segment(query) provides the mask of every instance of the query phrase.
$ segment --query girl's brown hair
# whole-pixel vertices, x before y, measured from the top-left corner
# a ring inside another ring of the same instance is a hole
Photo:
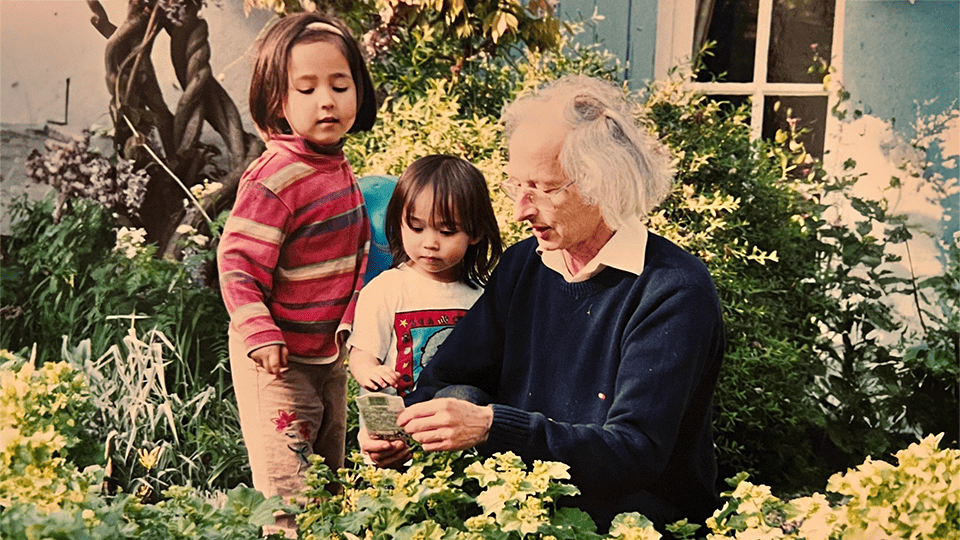
[[[283,106],[288,90],[288,66],[291,49],[296,45],[303,43],[326,42],[335,45],[348,62],[357,94],[357,113],[355,121],[349,132],[353,133],[370,130],[376,120],[377,106],[375,91],[358,43],[344,24],[335,18],[314,12],[303,12],[284,17],[271,27],[261,39],[250,85],[249,102],[252,119],[263,134],[291,133],[290,128],[283,116]]]
[[[485,284],[491,272],[499,260],[503,248],[496,217],[491,204],[488,187],[483,175],[475,166],[463,159],[448,155],[428,155],[413,162],[401,176],[388,203],[385,220],[385,230],[392,256],[392,267],[396,267],[409,260],[403,246],[401,229],[404,222],[409,223],[413,203],[424,190],[431,190],[433,197],[433,208],[429,219],[432,225],[455,226],[477,242],[468,247],[460,267],[460,281],[472,286]]]

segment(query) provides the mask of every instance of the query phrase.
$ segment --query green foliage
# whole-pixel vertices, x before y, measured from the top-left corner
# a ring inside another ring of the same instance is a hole
[[[618,538],[659,538],[650,521],[638,514],[623,514],[614,520],[609,537],[599,535],[591,518],[580,510],[558,506],[558,502],[580,491],[563,481],[569,478],[566,465],[553,462],[536,462],[529,468],[513,453],[497,454],[484,460],[471,453],[425,453],[417,451],[410,466],[402,472],[362,465],[358,456],[353,468],[333,472],[318,458],[312,456],[307,481],[310,488],[306,494],[311,501],[297,519],[301,537],[310,538],[366,538],[374,540],[428,538],[517,540],[527,538],[583,539]],[[336,495],[331,494],[330,485],[337,485]]]
[[[55,358],[61,335],[74,331],[80,336],[104,341],[110,329],[102,324],[103,319],[91,320],[86,317],[93,303],[92,289],[97,286],[90,272],[101,264],[113,244],[112,222],[107,214],[96,205],[83,202],[77,204],[56,224],[52,219],[53,205],[49,200],[31,205],[24,197],[11,203],[12,235],[5,248],[10,257],[4,256],[2,277],[4,323],[0,329],[0,347],[10,350],[18,350],[38,344],[38,356],[41,361]]]
[[[140,334],[131,326],[121,346],[114,345],[98,358],[92,356],[89,341],[83,342],[73,349],[64,344],[63,357],[75,368],[82,371],[89,386],[89,402],[93,410],[85,420],[85,436],[90,440],[104,442],[107,459],[107,484],[110,488],[140,493],[144,500],[153,500],[162,490],[175,485],[190,485],[205,489],[226,489],[250,480],[250,472],[240,430],[236,404],[227,384],[209,385],[188,381],[189,392],[176,393],[168,388],[166,370],[168,364],[183,364],[175,345],[161,332],[154,330]],[[221,369],[220,378],[228,377]]]
[[[710,538],[771,538],[790,539],[905,538],[931,540],[945,540],[955,538],[960,534],[960,505],[957,494],[960,489],[960,450],[938,448],[942,435],[928,437],[896,453],[897,465],[869,459],[855,469],[833,475],[825,487],[831,498],[819,493],[786,501],[774,497],[768,486],[751,484],[743,474],[733,481],[734,491],[723,494],[729,501],[707,523],[714,533]],[[838,497],[839,504],[830,503]]]
[[[44,363],[35,371],[34,364],[5,353],[11,359],[0,367],[3,389],[0,393],[0,424],[4,448],[0,455],[6,465],[0,473],[1,501],[26,500],[46,509],[65,498],[76,501],[90,481],[76,475],[76,467],[105,467],[104,487],[110,491],[136,492],[140,500],[153,501],[162,490],[175,485],[190,485],[205,489],[226,489],[251,480],[246,453],[242,443],[235,402],[229,396],[227,387],[199,386],[186,399],[168,390],[165,378],[166,353],[176,354],[173,344],[161,333],[153,331],[139,337],[132,327],[124,340],[125,354],[116,345],[99,358],[92,357],[89,340],[72,349],[64,340],[61,361]],[[52,502],[41,504],[47,496]]]
[[[260,493],[250,488],[240,486],[212,498],[186,487],[174,487],[164,492],[164,500],[156,504],[142,504],[135,497],[125,494],[112,499],[102,498],[92,493],[80,502],[67,504],[63,508],[49,514],[40,513],[35,506],[18,504],[4,509],[0,515],[0,534],[4,538],[33,538],[73,540],[80,538],[94,540],[196,540],[220,539],[225,540],[259,539],[262,526],[273,521],[273,512],[283,508],[278,497],[267,499]],[[276,533],[266,537],[277,540],[282,536]]]
[[[802,217],[816,210],[813,203],[800,194],[792,177],[798,157],[785,145],[763,140],[751,141],[747,107],[733,108],[681,88],[682,76],[652,84],[640,110],[677,158],[677,190],[647,219],[650,228],[703,259],[714,278],[722,304],[728,344],[715,399],[718,413],[714,423],[722,478],[744,471],[785,490],[796,490],[829,473],[806,442],[819,412],[810,394],[818,369],[813,350],[819,330],[810,320],[817,292],[804,279],[817,273],[818,243],[811,229],[803,227]]]
[[[116,232],[114,222],[102,208],[88,201],[76,200],[58,224],[51,218],[52,204],[49,200],[29,204],[25,199],[12,204],[12,237],[6,247],[9,258],[3,261],[3,324],[0,330],[0,348],[17,351],[36,345],[38,361],[46,361],[58,358],[61,335],[76,341],[89,338],[94,350],[103,351],[123,341],[129,321],[138,320],[143,326],[156,328],[174,340],[184,361],[173,365],[168,382],[174,390],[200,383],[217,383],[217,367],[223,365],[226,357],[226,326],[228,318],[218,292],[202,284],[202,257],[210,257],[208,249],[182,262],[156,259],[153,245],[144,245],[142,231],[122,228]]]
[[[49,513],[67,502],[82,500],[86,489],[92,484],[89,475],[79,475],[76,466],[68,457],[72,455],[70,451],[80,443],[81,420],[91,412],[88,391],[82,376],[64,362],[47,363],[36,369],[33,361],[26,361],[0,350],[0,441],[0,508],[18,504],[32,504],[39,513]]]
[[[567,73],[580,73],[599,76],[612,76],[617,66],[611,55],[594,47],[583,47],[573,43],[572,35],[564,34],[559,51],[527,52],[518,58],[479,54],[465,61],[458,71],[452,72],[442,65],[442,55],[433,54],[436,48],[445,46],[437,34],[412,37],[414,43],[403,41],[387,53],[388,60],[371,64],[372,77],[404,86],[404,91],[387,99],[381,107],[377,123],[371,131],[348,138],[345,150],[357,175],[380,174],[400,175],[414,159],[433,153],[451,153],[472,161],[483,173],[488,183],[504,242],[509,245],[526,236],[525,228],[512,219],[512,203],[497,187],[505,177],[506,156],[502,146],[502,127],[498,122],[500,110],[520,92]],[[437,79],[421,76],[424,70],[434,70],[438,75]],[[570,27],[570,32],[578,32],[580,27]]]
[[[150,540],[177,539],[181,538],[218,539],[257,538],[262,527],[274,521],[274,512],[284,508],[278,497],[267,499],[258,491],[242,486],[230,490],[219,500],[210,501],[202,497],[193,489],[179,486],[170,488],[164,492],[165,499],[155,505],[143,505],[128,500],[123,515],[135,525],[124,531],[127,538]],[[274,534],[271,538],[280,538],[281,534]]]
[[[837,466],[850,466],[866,455],[880,455],[905,447],[908,441],[924,433],[944,433],[945,444],[956,446],[960,440],[957,412],[960,408],[960,250],[955,232],[952,243],[942,243],[944,274],[917,280],[910,257],[910,244],[915,235],[930,234],[909,222],[906,216],[891,214],[886,198],[868,199],[853,194],[853,186],[864,177],[853,158],[844,162],[844,173],[836,177],[818,176],[811,183],[819,204],[805,225],[818,230],[818,263],[814,277],[819,300],[811,316],[823,333],[816,349],[825,368],[813,392],[823,413],[818,423],[843,455]],[[901,189],[903,179],[910,179],[913,186],[929,188],[947,206],[951,182],[935,171],[952,157],[940,155],[946,150],[930,142],[960,115],[956,108],[947,114],[917,118],[918,134],[908,143],[904,157],[890,183],[890,189]],[[915,321],[892,307],[896,299],[908,299],[915,310]],[[839,220],[834,207],[842,207],[847,220]],[[846,109],[838,106],[833,113],[840,117]],[[896,266],[906,268],[909,272],[897,271]]]

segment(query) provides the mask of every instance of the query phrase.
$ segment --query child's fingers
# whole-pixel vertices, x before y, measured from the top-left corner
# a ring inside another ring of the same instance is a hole
[[[369,377],[365,377],[362,381],[358,379],[358,383],[367,390],[372,391],[380,391],[388,385],[381,380],[375,373]]]
[[[287,350],[285,346],[273,345],[254,350],[250,355],[251,359],[262,367],[264,370],[278,378],[282,378],[281,372],[282,368],[286,366],[287,358]]]
[[[400,375],[394,371],[390,370],[383,378],[387,386],[395,386],[400,383]]]
[[[281,358],[279,352],[275,352],[268,355],[264,362],[264,367],[267,372],[279,378],[281,377],[281,370],[283,366],[281,364]]]
[[[367,380],[360,385],[367,390],[372,391],[378,391],[382,389],[381,385],[372,380]]]
[[[357,381],[360,386],[371,391],[379,391],[389,387],[395,387],[400,381],[400,375],[391,368],[384,366],[380,366],[375,369],[371,370],[368,376],[357,377]]]

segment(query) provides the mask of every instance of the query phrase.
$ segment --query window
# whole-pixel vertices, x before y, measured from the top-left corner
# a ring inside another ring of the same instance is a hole
[[[822,84],[823,71],[810,73],[808,69],[823,61],[839,72],[842,46],[842,23],[845,0],[659,0],[655,77],[664,79],[669,68],[686,63],[708,41],[716,42],[711,55],[704,60],[704,69],[688,84],[710,96],[737,104],[751,102],[751,128],[755,137],[773,137],[778,129],[788,129],[789,122],[795,122],[797,127],[809,130],[801,139],[814,157],[823,157],[824,144],[832,117],[828,113],[832,98]]]

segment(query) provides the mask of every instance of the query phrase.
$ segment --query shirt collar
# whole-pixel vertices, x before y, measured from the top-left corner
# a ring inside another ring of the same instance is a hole
[[[609,266],[637,275],[641,273],[644,267],[646,244],[649,232],[638,217],[631,217],[621,226],[601,249],[599,253],[590,261],[575,275],[571,275],[563,258],[561,250],[545,251],[538,247],[537,251],[545,265],[563,276],[566,281],[571,282],[585,281],[593,277],[605,268]]]

